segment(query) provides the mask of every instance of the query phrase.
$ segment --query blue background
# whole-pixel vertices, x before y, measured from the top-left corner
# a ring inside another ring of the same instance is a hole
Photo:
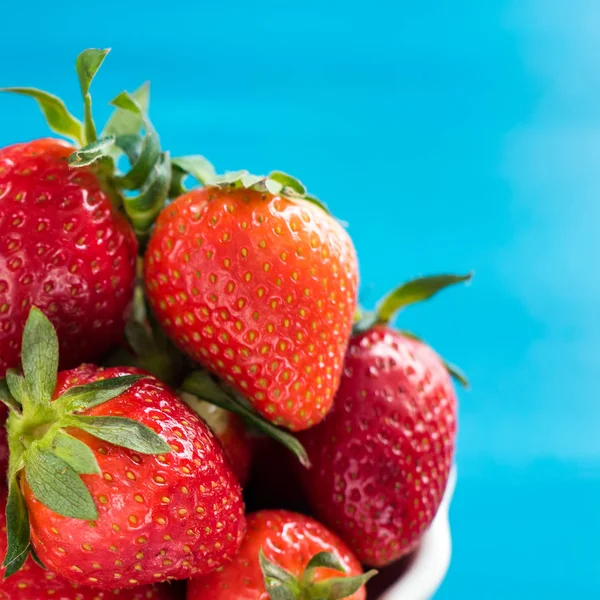
[[[152,116],[166,146],[176,153],[205,153],[222,170],[246,168],[258,173],[277,168],[297,175],[343,219],[348,221],[360,255],[364,302],[370,304],[398,282],[415,275],[444,271],[477,271],[473,284],[406,311],[400,321],[430,341],[442,354],[461,365],[470,376],[473,391],[461,394],[461,428],[458,454],[459,484],[452,510],[455,550],[452,568],[438,597],[475,599],[595,597],[599,591],[600,406],[596,373],[600,371],[600,285],[596,275],[599,246],[600,80],[600,7],[592,0],[496,0],[328,2],[221,2],[52,4],[34,0],[4,4],[1,12],[0,85],[34,85],[59,93],[76,111],[80,105],[72,65],[76,53],[87,46],[114,47],[93,88],[98,121],[107,115],[106,102],[122,88],[132,89],[148,78],[153,82]],[[47,131],[33,105],[24,98],[0,97],[0,145],[31,139]]]

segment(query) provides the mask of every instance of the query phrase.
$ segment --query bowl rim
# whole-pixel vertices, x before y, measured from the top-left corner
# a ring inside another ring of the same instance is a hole
[[[456,484],[456,467],[454,466],[450,474],[442,503],[429,529],[426,533],[409,567],[395,584],[380,596],[378,600],[429,600],[439,588],[448,570],[452,552],[452,545],[449,518],[449,508]]]

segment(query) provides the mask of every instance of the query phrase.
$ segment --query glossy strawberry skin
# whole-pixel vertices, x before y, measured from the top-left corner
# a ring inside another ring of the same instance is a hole
[[[456,429],[456,397],[449,374],[439,358],[429,347],[386,327],[379,326],[351,339],[340,387],[331,413],[323,423],[300,435],[313,464],[312,470],[302,472],[305,491],[318,518],[339,534],[365,565],[383,566],[412,551],[433,520],[443,496],[452,464]]]
[[[95,501],[100,516],[94,523],[58,516],[35,499],[27,485],[22,482],[30,515],[32,542],[38,556],[47,567],[70,581],[103,589],[124,588],[171,579],[184,579],[196,574],[208,573],[231,560],[239,548],[245,529],[244,508],[239,485],[224,456],[220,446],[210,429],[158,380],[151,377],[140,381],[119,397],[90,410],[85,414],[122,416],[134,419],[152,428],[173,448],[168,455],[143,455],[109,444],[76,429],[68,431],[95,451],[102,475],[82,475]],[[101,369],[87,364],[79,369],[59,373],[56,396],[70,387],[94,381],[101,377],[111,377],[139,372],[134,369]]]
[[[118,592],[112,590],[108,591],[100,590],[71,583],[52,572],[46,571],[36,564],[30,556],[20,571],[4,580],[4,569],[0,569],[0,600],[108,600],[115,597]],[[127,596],[128,600],[177,600],[167,584],[155,586],[141,586],[128,591]],[[7,549],[6,538],[5,496],[0,502],[0,557],[4,558]]]
[[[94,172],[90,168],[70,169],[66,160],[75,148],[60,140],[42,139],[33,142],[11,146],[0,150],[0,378],[7,367],[18,367],[22,332],[31,305],[37,306],[48,316],[57,329],[61,347],[61,363],[63,367],[71,367],[100,357],[122,337],[134,285],[137,243],[132,229],[123,216],[114,211]]]
[[[358,277],[356,255],[349,236],[335,220],[314,204],[244,189],[224,190],[209,187],[191,192],[177,199],[161,213],[146,254],[145,280],[149,301],[160,323],[174,341],[189,355],[232,384],[269,420],[293,430],[305,429],[322,420],[329,410],[338,385],[355,309]]]
[[[188,583],[187,600],[269,600],[269,596],[264,587],[263,578],[258,559],[261,547],[267,558],[297,577],[301,576],[310,559],[319,552],[333,552],[345,567],[348,576],[358,575],[362,573],[361,565],[339,538],[322,525],[313,519],[296,513],[279,510],[257,512],[248,516],[248,532],[239,553],[232,563],[220,571],[205,577],[193,580]],[[318,569],[315,576],[315,582],[341,576],[339,572],[328,569]],[[346,600],[365,600],[366,592],[364,586]]]

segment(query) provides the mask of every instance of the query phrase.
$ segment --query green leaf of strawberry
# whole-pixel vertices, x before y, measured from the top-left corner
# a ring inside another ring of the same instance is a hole
[[[6,520],[8,548],[4,559],[2,565],[6,570],[4,576],[6,578],[19,571],[27,559],[30,548],[30,528],[27,508],[16,477],[11,477],[9,484],[9,490],[6,508]]]
[[[125,135],[137,136],[144,125],[144,120],[143,115],[148,113],[150,98],[150,83],[148,81],[130,94],[134,101],[141,110],[141,112],[127,110],[117,107],[107,123],[102,133],[102,137],[113,136],[127,136]]]
[[[390,322],[399,310],[409,305],[421,302],[431,298],[440,291],[450,286],[469,281],[472,277],[472,273],[464,275],[455,275],[447,274],[418,278],[403,284],[384,298],[377,310],[377,321],[383,323]]]
[[[39,444],[34,444],[24,453],[25,473],[27,482],[37,499],[50,509],[62,516],[87,520],[93,520],[97,518],[98,514],[94,501],[89,491],[75,470],[66,462],[51,451],[41,448]]]
[[[282,185],[284,189],[288,188],[292,190],[296,193],[302,196],[306,194],[307,191],[305,187],[300,181],[293,177],[283,172],[279,171],[274,171],[270,173],[269,178],[270,179]]]
[[[25,394],[25,381],[23,377],[14,369],[7,369],[6,374],[6,383],[10,392],[10,396],[16,400],[19,405],[21,405],[23,401]]]
[[[288,198],[302,199],[306,200],[318,206],[329,214],[327,207],[316,197],[307,193],[305,186],[297,179],[281,171],[273,171],[267,176],[257,176],[252,174],[245,170],[240,171],[230,172],[212,178],[209,183],[221,188],[241,189],[253,189],[262,192],[267,192],[273,195],[287,196]]]
[[[349,597],[358,590],[377,574],[377,570],[372,570],[361,575],[353,577],[344,577],[334,578],[313,584],[310,590],[311,598],[328,600],[331,599],[340,599]]]
[[[77,57],[76,64],[76,69],[84,102],[84,123],[87,142],[91,143],[97,140],[97,134],[92,115],[92,102],[89,90],[92,82],[107,55],[111,51],[108,49],[86,49]]]
[[[185,174],[190,175],[203,185],[212,181],[216,175],[214,167],[205,157],[198,155],[193,155],[174,158],[171,161],[173,166],[175,167]]]
[[[378,571],[372,570],[363,574],[351,577],[341,577],[331,578],[318,582],[313,581],[316,568],[326,568],[345,573],[345,568],[334,553],[328,552],[321,552],[312,557],[300,579],[298,579],[275,563],[266,558],[262,549],[259,552],[259,562],[263,575],[265,587],[272,600],[302,600],[306,599],[325,600],[336,600],[346,598],[352,595],[376,575]]]
[[[73,415],[66,420],[69,425],[85,431],[98,438],[116,445],[136,451],[142,454],[165,454],[171,451],[170,446],[151,429],[145,425],[127,418],[115,416],[85,416]]]
[[[1,88],[0,92],[4,92],[22,95],[33,98],[38,104],[51,130],[73,141],[77,144],[84,144],[83,124],[69,112],[63,101],[59,98],[49,93],[35,88],[23,87],[8,87],[6,88]]]
[[[58,369],[58,339],[51,323],[40,310],[35,307],[30,311],[23,334],[22,357],[22,363],[29,399],[34,403],[48,404],[55,388]]]
[[[92,383],[80,386],[75,386],[70,388],[56,400],[56,403],[67,411],[76,412],[88,409],[108,401],[120,395],[145,376],[139,375],[127,375],[117,378],[100,380]]]
[[[22,407],[18,401],[11,394],[6,380],[0,380],[0,401],[13,412],[20,412]]]
[[[457,366],[446,361],[445,360],[444,364],[446,368],[452,377],[461,385],[465,388],[469,388],[469,383],[468,379],[462,370]]]
[[[139,195],[126,197],[124,201],[124,207],[137,232],[143,233],[149,230],[157,216],[162,209],[170,189],[171,169],[170,161],[168,153],[162,153],[157,162],[153,167],[144,186]]]
[[[307,565],[303,576],[303,580],[312,581],[314,574],[314,569],[319,568],[327,568],[343,572],[345,571],[343,565],[334,553],[322,551],[312,557]]]
[[[142,109],[132,95],[126,92],[122,92],[115,98],[111,102],[112,105],[123,110],[131,113],[141,120],[146,131],[139,157],[127,174],[118,178],[119,184],[124,188],[130,190],[138,189],[147,178],[154,165],[156,164],[160,156],[160,145],[158,134]]]
[[[92,450],[83,442],[62,431],[58,431],[51,443],[51,452],[65,462],[78,474],[100,474],[100,470],[98,463]]]
[[[298,598],[300,593],[300,585],[297,579],[287,571],[265,557],[262,547],[259,553],[259,562],[263,575],[265,587],[272,600],[294,600]]]
[[[107,136],[95,141],[81,149],[73,153],[69,158],[69,165],[72,167],[81,167],[90,165],[102,158],[110,155],[111,151],[115,144],[115,136]]]

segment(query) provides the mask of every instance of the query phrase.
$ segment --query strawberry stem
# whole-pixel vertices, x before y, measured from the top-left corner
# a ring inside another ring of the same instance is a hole
[[[76,69],[79,79],[81,91],[84,103],[84,127],[86,144],[91,144],[97,140],[97,133],[92,114],[92,101],[89,91],[92,81],[110,50],[108,49],[86,49],[77,57],[76,64]]]

